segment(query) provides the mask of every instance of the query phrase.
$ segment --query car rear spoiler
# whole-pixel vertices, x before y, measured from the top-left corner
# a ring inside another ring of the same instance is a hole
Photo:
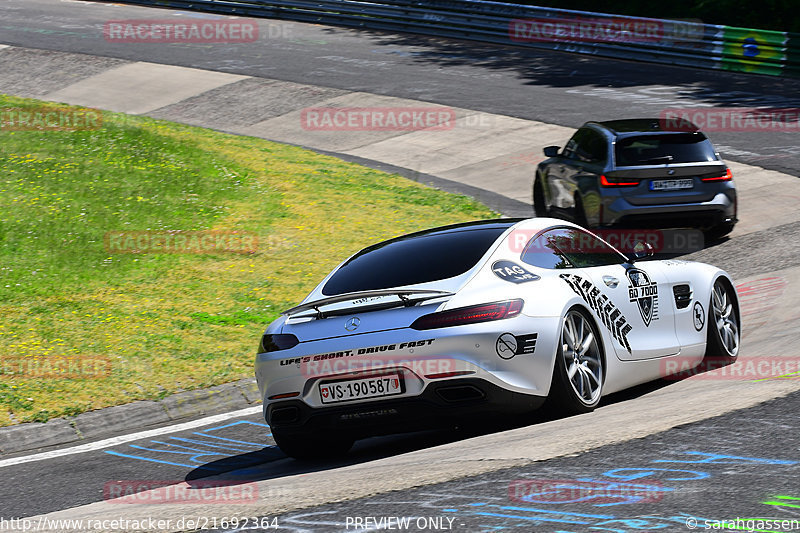
[[[450,296],[455,293],[445,291],[428,289],[381,289],[346,293],[301,304],[282,312],[285,316],[290,317],[306,311],[314,310],[315,314],[309,316],[314,316],[319,319],[331,316],[350,314],[355,310],[368,311],[401,306],[411,306],[426,300]],[[384,296],[397,296],[399,300],[391,302],[383,302],[370,305],[362,305],[323,312],[319,308],[323,306],[348,301],[373,298]],[[414,298],[409,298],[416,295],[425,296]]]

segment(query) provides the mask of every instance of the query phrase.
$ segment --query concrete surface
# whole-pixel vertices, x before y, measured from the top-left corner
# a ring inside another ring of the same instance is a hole
[[[44,423],[25,423],[0,429],[0,457],[14,453],[99,438],[121,432],[132,431],[166,422],[240,409],[260,402],[254,377],[237,381],[202,390],[186,391],[169,396],[159,401],[138,401],[123,405],[87,412],[74,417],[54,419]]]
[[[243,76],[142,62],[138,62],[115,67],[45,95],[42,99],[133,114],[146,113],[181,101],[204,92],[244,79]]]

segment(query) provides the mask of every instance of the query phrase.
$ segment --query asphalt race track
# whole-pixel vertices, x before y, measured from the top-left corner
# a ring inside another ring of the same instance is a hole
[[[588,118],[604,120],[628,116],[657,116],[662,109],[703,106],[800,107],[800,80],[784,79],[617,61],[560,53],[485,46],[464,41],[431,39],[407,34],[397,35],[272,20],[260,22],[260,39],[253,43],[221,44],[159,44],[106,42],[101,29],[108,20],[143,19],[175,19],[175,11],[90,2],[43,0],[6,0],[0,8],[1,42],[11,45],[184,66],[413,99],[578,128]],[[758,133],[719,132],[712,137],[717,147],[728,158],[797,175],[800,168],[800,149],[794,141],[797,131]],[[182,16],[214,17],[208,14],[186,13]]]
[[[238,530],[236,526],[277,525],[279,531],[361,531],[391,528],[390,517],[411,517],[402,530],[589,532],[684,531],[704,528],[704,521],[762,518],[800,519],[800,447],[797,436],[800,380],[785,370],[799,368],[796,295],[800,286],[800,179],[800,151],[796,132],[718,132],[710,135],[718,149],[745,177],[737,184],[744,197],[761,203],[743,219],[733,236],[688,257],[722,266],[736,278],[744,316],[743,352],[736,372],[702,374],[680,381],[661,381],[605,398],[596,413],[561,419],[540,412],[525,420],[466,428],[456,432],[429,432],[364,440],[343,460],[298,464],[278,451],[257,408],[180,427],[150,427],[102,441],[0,456],[0,532],[6,518],[30,517],[45,530],[82,530],[40,520],[73,519],[171,519],[168,527],[110,528],[106,530]],[[40,97],[60,91],[71,77],[77,82],[139,61],[207,70],[244,77],[229,80],[252,87],[254,77],[317,87],[326,99],[364,94],[436,103],[489,116],[521,119],[546,133],[530,141],[537,150],[585,120],[658,115],[663,108],[739,105],[800,108],[800,81],[597,59],[569,55],[276,21],[260,21],[262,40],[232,45],[111,43],[103,39],[101,28],[107,20],[206,16],[127,6],[62,0],[5,0],[0,7],[0,43],[12,47],[0,50],[0,92]],[[243,501],[188,502],[159,500],[159,491],[124,504],[109,498],[119,484],[145,480],[191,488],[208,481],[242,487]],[[177,102],[146,114],[243,133],[229,124],[238,117],[210,112],[225,93],[208,89],[216,98],[188,95],[207,116]],[[524,207],[528,184],[486,186],[500,206]],[[457,173],[429,171],[443,188],[477,185],[458,181]],[[19,63],[30,50],[55,50],[51,63]],[[398,165],[391,168],[416,179],[420,168]],[[277,139],[280,132],[263,127],[248,133]],[[519,176],[534,172],[536,158],[528,158]],[[385,139],[387,154],[404,140]],[[383,159],[360,156],[366,163],[381,167]],[[286,101],[270,101],[271,106],[290,108]],[[351,158],[361,148],[341,148]]]
[[[796,445],[787,449],[786,442],[800,430],[800,422],[795,414],[800,405],[800,394],[794,393],[786,398],[628,442],[601,447],[577,456],[550,459],[525,467],[510,469],[465,479],[274,516],[283,531],[321,531],[356,529],[403,517],[410,517],[404,524],[409,531],[437,529],[464,531],[496,531],[501,530],[578,532],[647,530],[686,531],[724,521],[744,520],[738,527],[745,529],[749,518],[800,519],[800,499],[797,481],[800,469]],[[742,497],[744,492],[761,497]]]

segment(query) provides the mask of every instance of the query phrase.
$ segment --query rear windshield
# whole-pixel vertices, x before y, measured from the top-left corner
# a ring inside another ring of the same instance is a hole
[[[511,224],[496,223],[489,226],[464,228],[435,231],[403,237],[381,243],[363,250],[346,262],[326,283],[321,292],[325,295],[336,295],[350,292],[391,288],[428,282],[450,278],[464,273],[472,268]]]
[[[710,142],[702,133],[686,133],[629,137],[618,140],[615,147],[616,166],[631,166],[674,163],[708,162],[717,160],[714,150]]]

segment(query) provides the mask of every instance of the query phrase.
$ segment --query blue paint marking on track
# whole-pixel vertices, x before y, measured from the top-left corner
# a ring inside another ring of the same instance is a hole
[[[205,441],[184,438],[178,437],[171,437],[171,439],[182,442],[194,444],[198,444],[209,447],[222,449],[233,450],[243,452],[249,451],[247,448],[238,447],[230,445],[221,445],[217,443],[213,444]]]
[[[479,511],[474,511],[470,510],[469,513],[474,515],[500,517],[505,518],[516,518],[531,521],[561,522],[575,524],[587,524],[591,522],[580,521],[583,519],[614,519],[615,515],[599,514],[592,514],[537,508],[533,507],[509,506],[490,504],[483,502],[477,502],[466,505],[469,507],[495,508],[501,511],[510,511],[536,513],[547,515],[557,515],[568,518],[557,519],[549,517],[525,516],[510,515],[499,512]]]
[[[205,468],[201,466],[184,464],[155,459],[140,456],[136,456],[125,454],[119,452],[113,451],[105,451],[105,453],[112,455],[129,458],[171,465],[184,467],[197,468]]]
[[[620,479],[627,481],[631,481],[636,479],[651,478],[655,473],[678,472],[681,477],[669,477],[664,479],[668,481],[683,481],[704,479],[712,476],[709,473],[700,471],[676,469],[645,468],[635,467],[633,468],[619,468],[606,471],[601,474],[603,476]],[[620,472],[637,472],[639,473],[622,474]],[[693,477],[687,477],[687,474],[691,475]]]
[[[202,431],[206,432],[211,431],[215,431],[228,428],[234,426],[243,424],[247,424],[262,427],[269,427],[269,425],[265,423],[254,422],[245,420],[240,420],[212,428],[207,429]]]
[[[571,512],[567,512],[556,510],[552,510],[528,507],[512,506],[489,505],[492,507],[496,507],[503,510],[528,512],[547,513],[572,516],[584,518],[612,519],[616,517],[613,515],[591,514]]]
[[[165,440],[150,440],[147,445],[130,444],[128,448],[158,454],[154,457],[130,453],[124,453],[113,450],[105,450],[104,453],[115,456],[174,466],[205,469],[212,471],[222,470],[223,467],[216,468],[205,466],[209,461],[200,459],[207,456],[226,457],[249,453],[266,448],[275,448],[266,444],[228,438],[214,433],[243,424],[250,426],[269,429],[269,424],[240,420],[193,432],[192,435],[214,440],[210,442],[203,440],[181,437],[170,436]],[[184,456],[189,463],[181,463],[174,460],[175,455]],[[151,445],[165,446],[170,449],[150,447]],[[243,461],[242,464],[249,464],[249,461]],[[164,458],[164,453],[169,456]]]
[[[538,522],[554,522],[572,524],[583,525],[590,524],[590,522],[574,520],[532,516],[523,516],[484,512],[479,512],[475,515],[502,518],[507,518]]]
[[[688,460],[664,459],[654,460],[651,462],[666,463],[674,463],[703,464],[709,463],[716,464],[775,464],[792,465],[797,464],[797,461],[787,460],[781,460],[751,457],[736,456],[694,451],[681,452],[682,454],[696,456],[705,456],[705,459],[697,460]]]
[[[267,428],[271,427],[267,424],[242,420],[230,423],[196,432],[194,434],[243,444],[247,444],[255,446],[263,446],[263,443],[256,443],[245,441],[241,441],[227,438],[216,435],[209,434],[209,432],[217,431],[239,425],[246,424],[259,427]],[[271,436],[271,433],[267,433],[266,436]]]

